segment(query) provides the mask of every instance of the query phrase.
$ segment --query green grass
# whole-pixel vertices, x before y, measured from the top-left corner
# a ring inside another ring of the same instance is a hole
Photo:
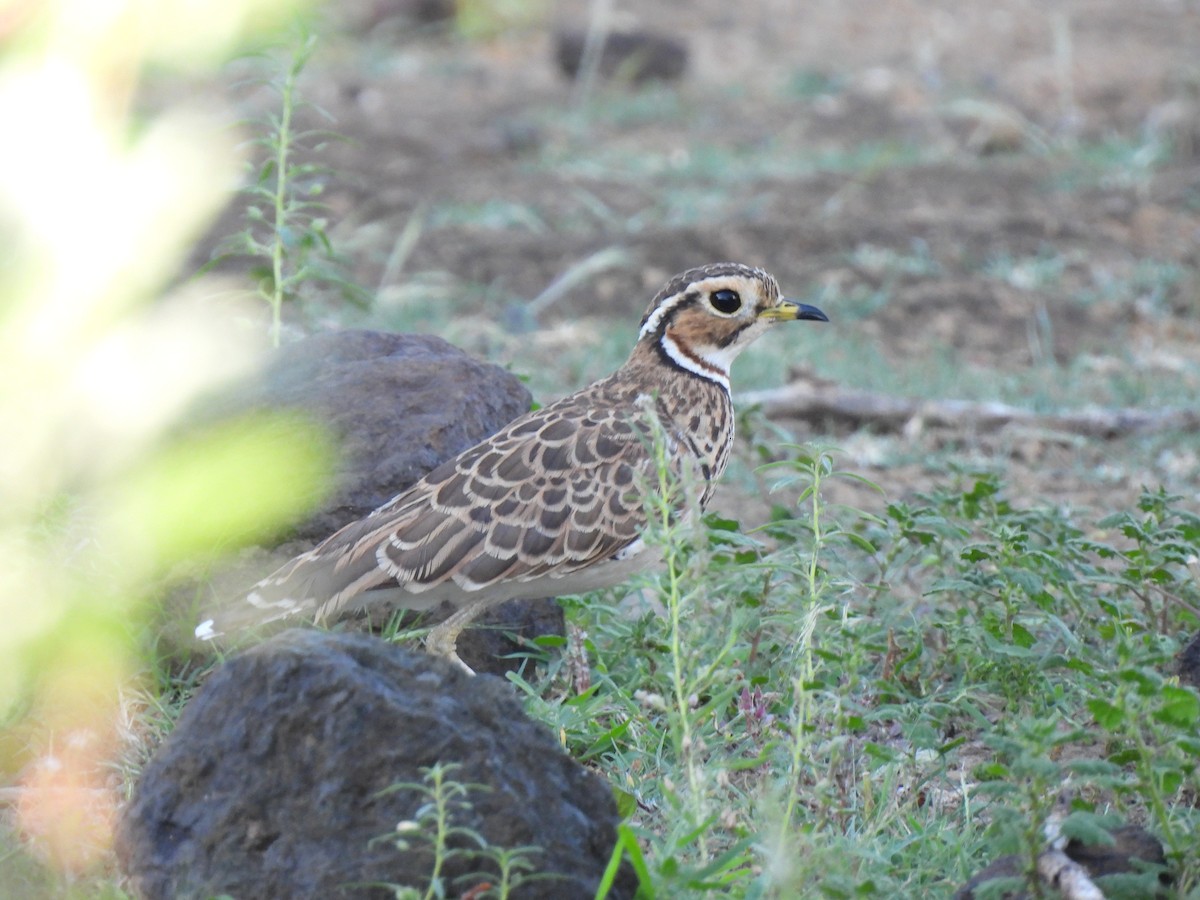
[[[1144,303],[1149,310],[1161,314],[1167,312],[1171,301],[1184,283],[1186,278],[1186,270],[1177,263],[1148,259],[1137,260],[1129,272],[1120,275],[1102,272],[1094,280],[1091,289],[1082,293],[1080,299],[1084,302],[1107,302],[1121,304]]]
[[[654,587],[660,608],[639,613],[619,609],[612,595],[586,598],[572,613],[586,632],[594,683],[579,697],[565,693],[553,666],[545,683],[522,683],[532,713],[560,732],[570,752],[605,772],[618,790],[638,800],[630,822],[640,839],[654,896],[948,896],[977,869],[1002,852],[1036,853],[1040,829],[1060,790],[1070,787],[1073,834],[1120,821],[1144,822],[1167,846],[1181,896],[1200,896],[1200,861],[1191,840],[1197,821],[1200,696],[1171,678],[1173,653],[1196,627],[1200,590],[1185,564],[1200,540],[1200,520],[1177,499],[1146,491],[1137,508],[1099,518],[1011,504],[995,477],[966,475],[911,504],[891,504],[881,519],[824,506],[820,489],[827,479],[854,477],[836,469],[836,456],[797,449],[778,470],[810,490],[798,507],[780,515],[755,540],[717,520],[704,538],[664,535],[669,571]]]
[[[1103,140],[1087,141],[1065,147],[1059,152],[1063,166],[1050,180],[1052,188],[1063,190],[1082,190],[1098,186],[1143,188],[1154,172],[1170,159],[1170,147],[1138,137],[1115,135]]]
[[[837,453],[793,447],[769,474],[800,489],[800,499],[757,533],[745,535],[736,523],[710,518],[705,529],[685,530],[658,516],[652,534],[667,560],[666,574],[645,584],[654,599],[640,612],[614,592],[581,598],[570,611],[584,631],[593,684],[579,695],[568,688],[557,660],[537,680],[514,679],[532,715],[559,733],[569,753],[605,774],[624,801],[648,897],[945,897],[985,863],[1005,852],[1033,856],[1042,848],[1041,827],[1064,788],[1071,798],[1065,833],[1098,836],[1120,822],[1141,822],[1165,843],[1179,898],[1200,896],[1200,861],[1192,837],[1199,822],[1200,694],[1172,678],[1172,656],[1199,625],[1200,588],[1188,564],[1200,549],[1200,517],[1162,491],[1145,491],[1135,508],[1102,515],[1013,503],[996,477],[964,472],[911,502],[890,504],[880,518],[826,504],[822,492],[830,480],[857,477],[838,468]],[[124,897],[104,876],[66,885],[9,844],[5,870],[12,896]],[[448,769],[430,773],[427,829],[418,822],[397,833],[398,841],[428,841],[435,851],[454,830],[453,813],[469,794]],[[500,860],[512,886],[529,876],[520,847],[502,853],[478,840],[482,852]],[[160,688],[175,710],[192,687],[159,672]],[[165,723],[174,713],[159,707],[152,716]],[[425,897],[439,884],[435,867]]]
[[[984,273],[989,277],[1003,282],[1022,291],[1033,291],[1057,285],[1062,278],[1067,263],[1065,259],[1050,247],[1035,256],[1018,258],[1014,258],[1006,254],[996,255],[984,265]]]
[[[1200,897],[1200,858],[1192,839],[1200,820],[1200,693],[1173,678],[1173,656],[1200,624],[1200,587],[1188,561],[1200,553],[1200,519],[1181,498],[1148,489],[1130,510],[1074,512],[1011,501],[999,477],[970,471],[949,473],[935,490],[871,515],[825,502],[829,482],[858,476],[841,468],[837,452],[794,446],[765,475],[800,496],[755,533],[711,516],[703,529],[685,529],[658,515],[651,535],[668,563],[665,575],[644,582],[648,600],[641,608],[616,590],[570,603],[570,616],[584,631],[592,685],[575,694],[556,658],[535,676],[513,679],[531,714],[559,734],[569,754],[606,775],[627,814],[626,841],[637,848],[646,897],[946,897],[980,867],[1005,852],[1033,857],[1042,848],[1041,828],[1063,790],[1070,796],[1064,832],[1103,840],[1104,828],[1139,822],[1164,842],[1178,897]],[[0,851],[11,896],[125,897],[108,872],[67,883],[20,851],[9,836]],[[427,822],[397,833],[396,840],[443,846],[468,791],[448,769],[431,773]],[[160,665],[157,692],[141,718],[165,730],[194,686],[195,673],[173,677]],[[480,839],[480,853],[503,864],[505,892],[530,876],[524,848],[490,848]],[[434,870],[425,896],[440,883]]]
[[[838,94],[845,88],[845,77],[811,69],[797,69],[789,79],[784,90],[786,96],[807,100],[812,100],[819,97]]]
[[[906,277],[930,278],[942,275],[943,267],[933,255],[929,243],[921,239],[913,239],[906,253],[887,247],[866,243],[858,245],[848,256],[848,260],[856,267],[889,280]]]
[[[551,227],[531,205],[517,202],[497,199],[476,205],[443,204],[431,211],[428,222],[431,230],[453,227],[468,227],[472,229],[507,231],[511,230],[526,231],[533,234],[546,234]]]
[[[742,188],[757,181],[798,179],[821,172],[851,173],[872,172],[887,168],[913,166],[932,158],[928,149],[916,145],[886,140],[835,150],[817,151],[780,144],[745,148],[719,145],[700,145],[685,153],[677,151],[630,153],[625,148],[581,145],[547,153],[541,163],[564,176],[641,183],[649,180],[705,183],[729,189]]]
[[[118,886],[116,873],[111,867],[80,878],[66,879],[58,872],[44,865],[29,855],[19,838],[6,827],[0,827],[0,864],[6,900],[46,900],[51,897],[66,900],[128,900],[131,896]]]

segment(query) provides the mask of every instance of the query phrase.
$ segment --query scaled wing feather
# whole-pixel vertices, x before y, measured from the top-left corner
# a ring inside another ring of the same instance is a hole
[[[637,540],[646,523],[638,481],[654,474],[649,424],[612,403],[603,414],[571,397],[514,422],[490,440],[445,463],[369,517],[346,526],[310,552],[295,559],[257,585],[250,601],[265,609],[278,608],[280,616],[304,609],[319,609],[318,618],[327,619],[364,602],[367,591],[401,589],[415,597],[450,580],[466,591],[481,591],[502,581],[527,581],[546,575],[563,576],[611,557]]]

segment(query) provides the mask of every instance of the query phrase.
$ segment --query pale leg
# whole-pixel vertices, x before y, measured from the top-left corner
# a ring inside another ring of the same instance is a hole
[[[442,657],[456,664],[471,676],[476,673],[457,655],[456,646],[458,635],[479,615],[488,609],[506,601],[507,598],[483,598],[455,611],[451,616],[431,629],[425,640],[425,648],[428,653]]]

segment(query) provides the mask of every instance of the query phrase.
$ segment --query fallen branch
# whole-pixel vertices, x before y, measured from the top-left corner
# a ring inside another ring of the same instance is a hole
[[[958,400],[924,400],[886,395],[805,381],[779,388],[738,395],[739,404],[759,406],[768,417],[831,421],[857,426],[870,425],[878,428],[919,432],[927,427],[966,429],[978,432],[999,430],[1009,426],[1022,426],[1109,439],[1134,434],[1143,434],[1171,430],[1200,431],[1200,410],[1175,408],[1159,410],[1091,408],[1075,411],[1043,414],[1002,403]]]

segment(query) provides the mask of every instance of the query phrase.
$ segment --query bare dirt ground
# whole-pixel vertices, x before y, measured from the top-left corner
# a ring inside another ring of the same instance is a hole
[[[1200,370],[1200,4],[1186,0],[1074,0],[1048,5],[1025,0],[763,2],[735,10],[726,2],[619,4],[614,22],[674,37],[689,48],[689,66],[682,80],[665,85],[600,84],[584,100],[554,64],[555,29],[586,26],[589,4],[560,4],[516,27],[469,39],[452,28],[410,28],[404,14],[417,4],[365,0],[342,7],[302,82],[306,97],[332,114],[331,128],[351,139],[322,148],[332,237],[355,279],[377,296],[371,312],[355,317],[333,302],[309,306],[308,325],[348,324],[439,331],[471,350],[532,374],[539,398],[574,387],[617,364],[645,304],[669,274],[697,264],[728,258],[766,266],[790,292],[823,305],[832,326],[763,345],[778,365],[752,369],[744,390],[806,377],[882,392],[1004,400],[1041,409],[1194,405]],[[850,433],[825,422],[789,422],[798,435],[843,446],[843,465],[879,482],[894,499],[943,479],[954,466],[1000,469],[1016,496],[1108,510],[1129,503],[1142,485],[1162,485],[1199,500],[1200,444],[1193,434],[1168,433],[1101,440],[1036,429],[862,428]],[[536,317],[520,313],[557,279],[603,250],[617,260],[538,303]],[[875,508],[875,494],[846,486],[834,498]],[[230,90],[254,114],[270,98]],[[216,230],[238,227],[232,211]]]

